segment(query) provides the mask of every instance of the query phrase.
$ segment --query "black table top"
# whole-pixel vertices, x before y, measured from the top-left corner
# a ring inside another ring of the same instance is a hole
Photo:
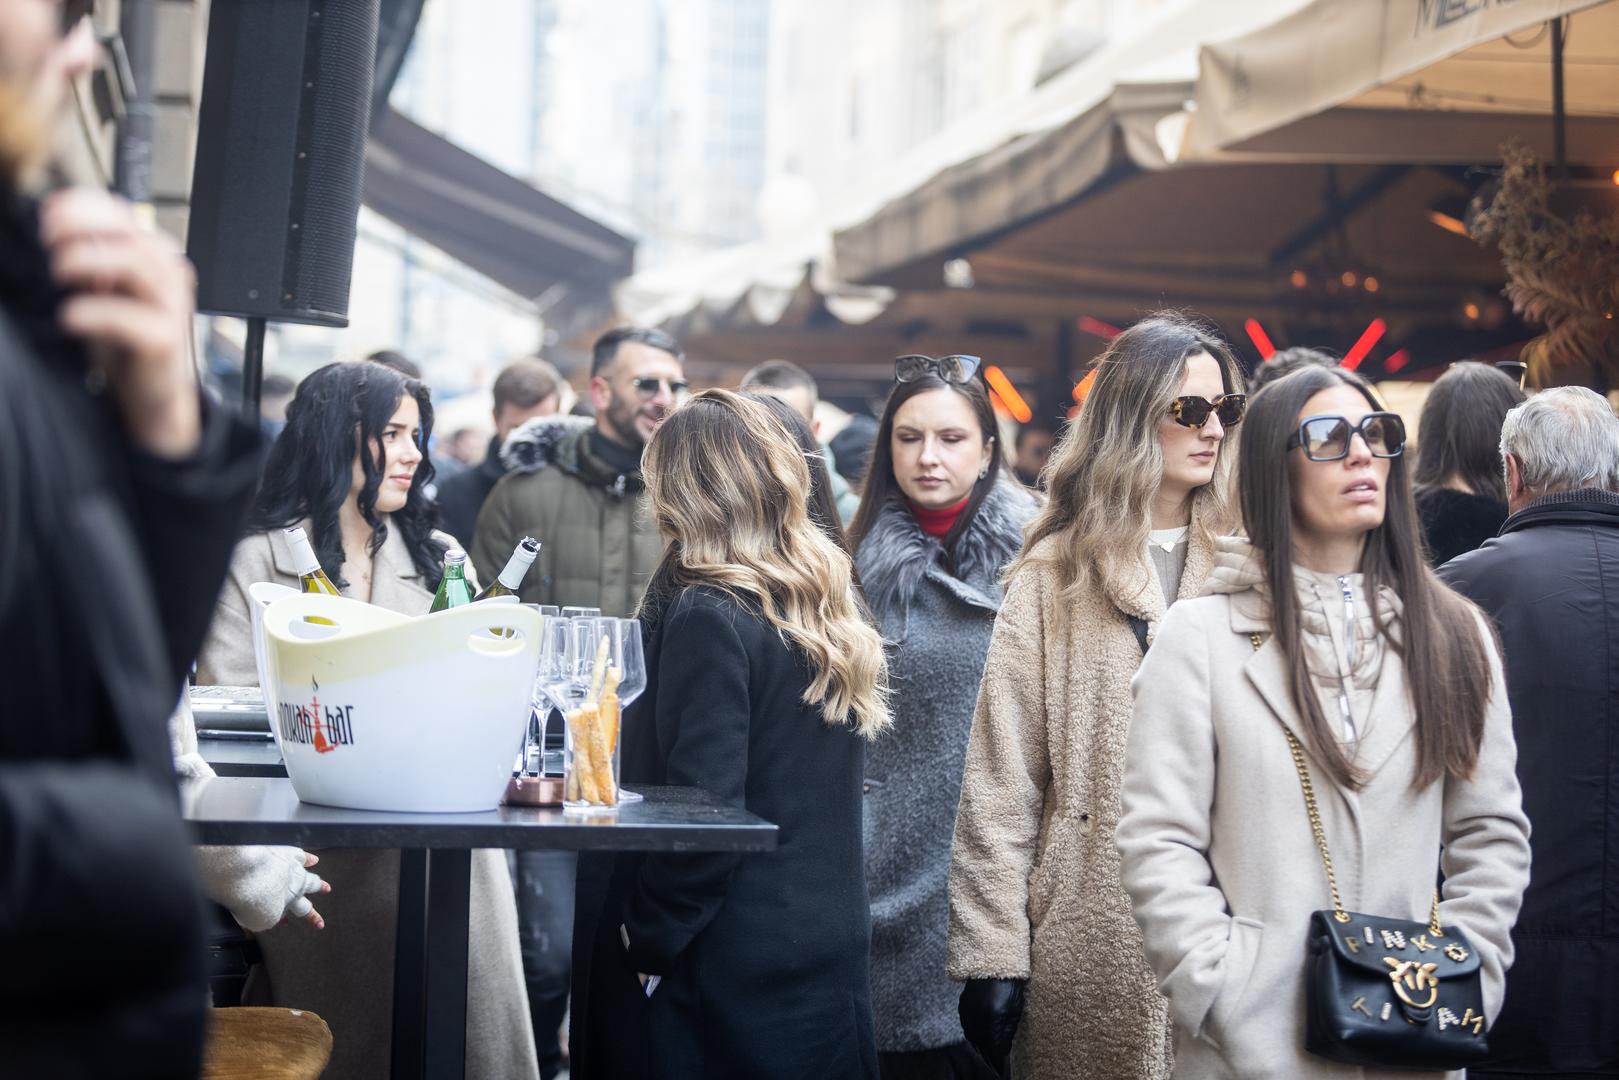
[[[607,815],[576,816],[555,808],[502,806],[495,810],[469,813],[395,813],[343,809],[300,802],[286,778],[220,776],[187,787],[183,812],[199,844],[281,844],[313,849],[329,847],[558,849],[681,852],[747,852],[776,848],[778,827],[695,788],[637,786],[645,801],[625,804]]]

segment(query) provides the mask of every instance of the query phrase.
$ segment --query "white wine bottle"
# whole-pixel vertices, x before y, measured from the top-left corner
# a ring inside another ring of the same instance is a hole
[[[537,557],[542,546],[540,541],[532,537],[524,537],[516,547],[507,563],[500,573],[475,599],[483,600],[501,596],[516,595],[526,574]]]
[[[323,594],[337,596],[342,595],[325,573],[303,528],[294,526],[283,531],[291,550],[295,566],[299,574],[301,592],[307,594]],[[313,616],[306,616],[306,621],[326,625],[332,625],[331,620]]]
[[[429,611],[431,613],[470,603],[475,599],[471,587],[465,576],[466,552],[452,548],[444,555],[443,570],[440,584]]]

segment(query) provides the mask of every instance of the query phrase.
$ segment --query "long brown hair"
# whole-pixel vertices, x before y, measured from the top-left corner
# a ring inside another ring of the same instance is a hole
[[[1444,776],[1467,778],[1476,764],[1492,684],[1488,648],[1474,607],[1443,584],[1429,567],[1422,550],[1408,467],[1403,455],[1390,459],[1384,520],[1366,534],[1360,567],[1373,616],[1389,647],[1402,657],[1416,725],[1417,766],[1413,787],[1420,790]],[[1342,384],[1355,388],[1374,410],[1385,409],[1365,379],[1343,369],[1309,368],[1291,374],[1262,389],[1251,401],[1239,454],[1239,493],[1246,530],[1260,557],[1270,601],[1272,630],[1287,660],[1289,691],[1319,761],[1337,783],[1354,790],[1365,782],[1334,736],[1313,686],[1302,642],[1300,606],[1293,570],[1294,500],[1289,440],[1310,397]],[[1404,606],[1399,635],[1389,633],[1390,612],[1378,610],[1379,590],[1390,585]]]
[[[1219,364],[1225,393],[1242,390],[1240,369],[1225,343],[1191,319],[1169,311],[1144,319],[1117,337],[1098,361],[1096,379],[1078,415],[1059,440],[1047,468],[1049,502],[1027,529],[1024,547],[1008,578],[1032,562],[1053,563],[1063,597],[1072,600],[1094,583],[1097,574],[1149,573],[1144,553],[1150,529],[1152,501],[1161,483],[1164,465],[1159,426],[1183,382],[1189,357],[1205,352]],[[1207,544],[1234,523],[1230,497],[1232,452],[1222,443],[1212,481],[1195,492],[1193,524]],[[1035,554],[1035,548],[1048,537],[1061,538],[1052,551]]]
[[[696,395],[665,418],[646,448],[642,464],[655,525],[670,541],[647,592],[665,597],[671,589],[707,585],[760,612],[771,627],[806,659],[812,678],[801,699],[831,724],[851,724],[863,737],[873,737],[889,724],[886,662],[879,633],[863,616],[853,591],[851,558],[809,517],[810,473],[803,450],[764,405],[729,391],[714,388]]]
[[[956,543],[968,530],[985,500],[996,485],[1004,469],[1004,461],[993,408],[983,384],[976,377],[965,384],[948,382],[931,373],[910,383],[896,383],[883,410],[863,486],[858,511],[848,530],[849,548],[856,552],[888,503],[900,489],[893,467],[892,434],[896,413],[906,402],[922,393],[943,388],[950,390],[966,400],[977,421],[981,436],[989,443],[990,459],[985,474],[976,480],[969,493],[967,503],[942,542],[946,554],[954,561]]]

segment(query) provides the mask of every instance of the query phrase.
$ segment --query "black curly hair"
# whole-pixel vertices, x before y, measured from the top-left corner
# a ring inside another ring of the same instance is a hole
[[[365,481],[357,495],[359,513],[373,530],[366,554],[374,556],[386,539],[390,522],[399,529],[415,566],[430,588],[436,588],[446,545],[432,537],[438,511],[423,490],[436,475],[427,452],[433,421],[429,389],[421,382],[371,361],[331,363],[303,379],[287,409],[287,421],[268,455],[264,479],[249,515],[248,530],[258,532],[290,527],[307,518],[312,521],[311,545],[327,573],[340,588],[344,554],[338,513],[351,491],[356,444],[369,450],[360,456]],[[374,507],[383,478],[380,435],[407,393],[420,409],[420,442],[423,458],[415,473],[404,507],[385,518]]]

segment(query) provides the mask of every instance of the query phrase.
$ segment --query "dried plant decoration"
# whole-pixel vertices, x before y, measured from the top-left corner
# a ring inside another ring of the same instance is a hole
[[[1529,382],[1540,387],[1578,383],[1605,392],[1619,382],[1619,212],[1600,217],[1583,208],[1565,216],[1552,206],[1554,187],[1547,179],[1545,167],[1527,147],[1514,142],[1503,148],[1503,173],[1493,200],[1476,199],[1469,215],[1469,234],[1481,243],[1495,243],[1509,279],[1504,292],[1518,314],[1546,331],[1526,345],[1521,355],[1528,368]]]

